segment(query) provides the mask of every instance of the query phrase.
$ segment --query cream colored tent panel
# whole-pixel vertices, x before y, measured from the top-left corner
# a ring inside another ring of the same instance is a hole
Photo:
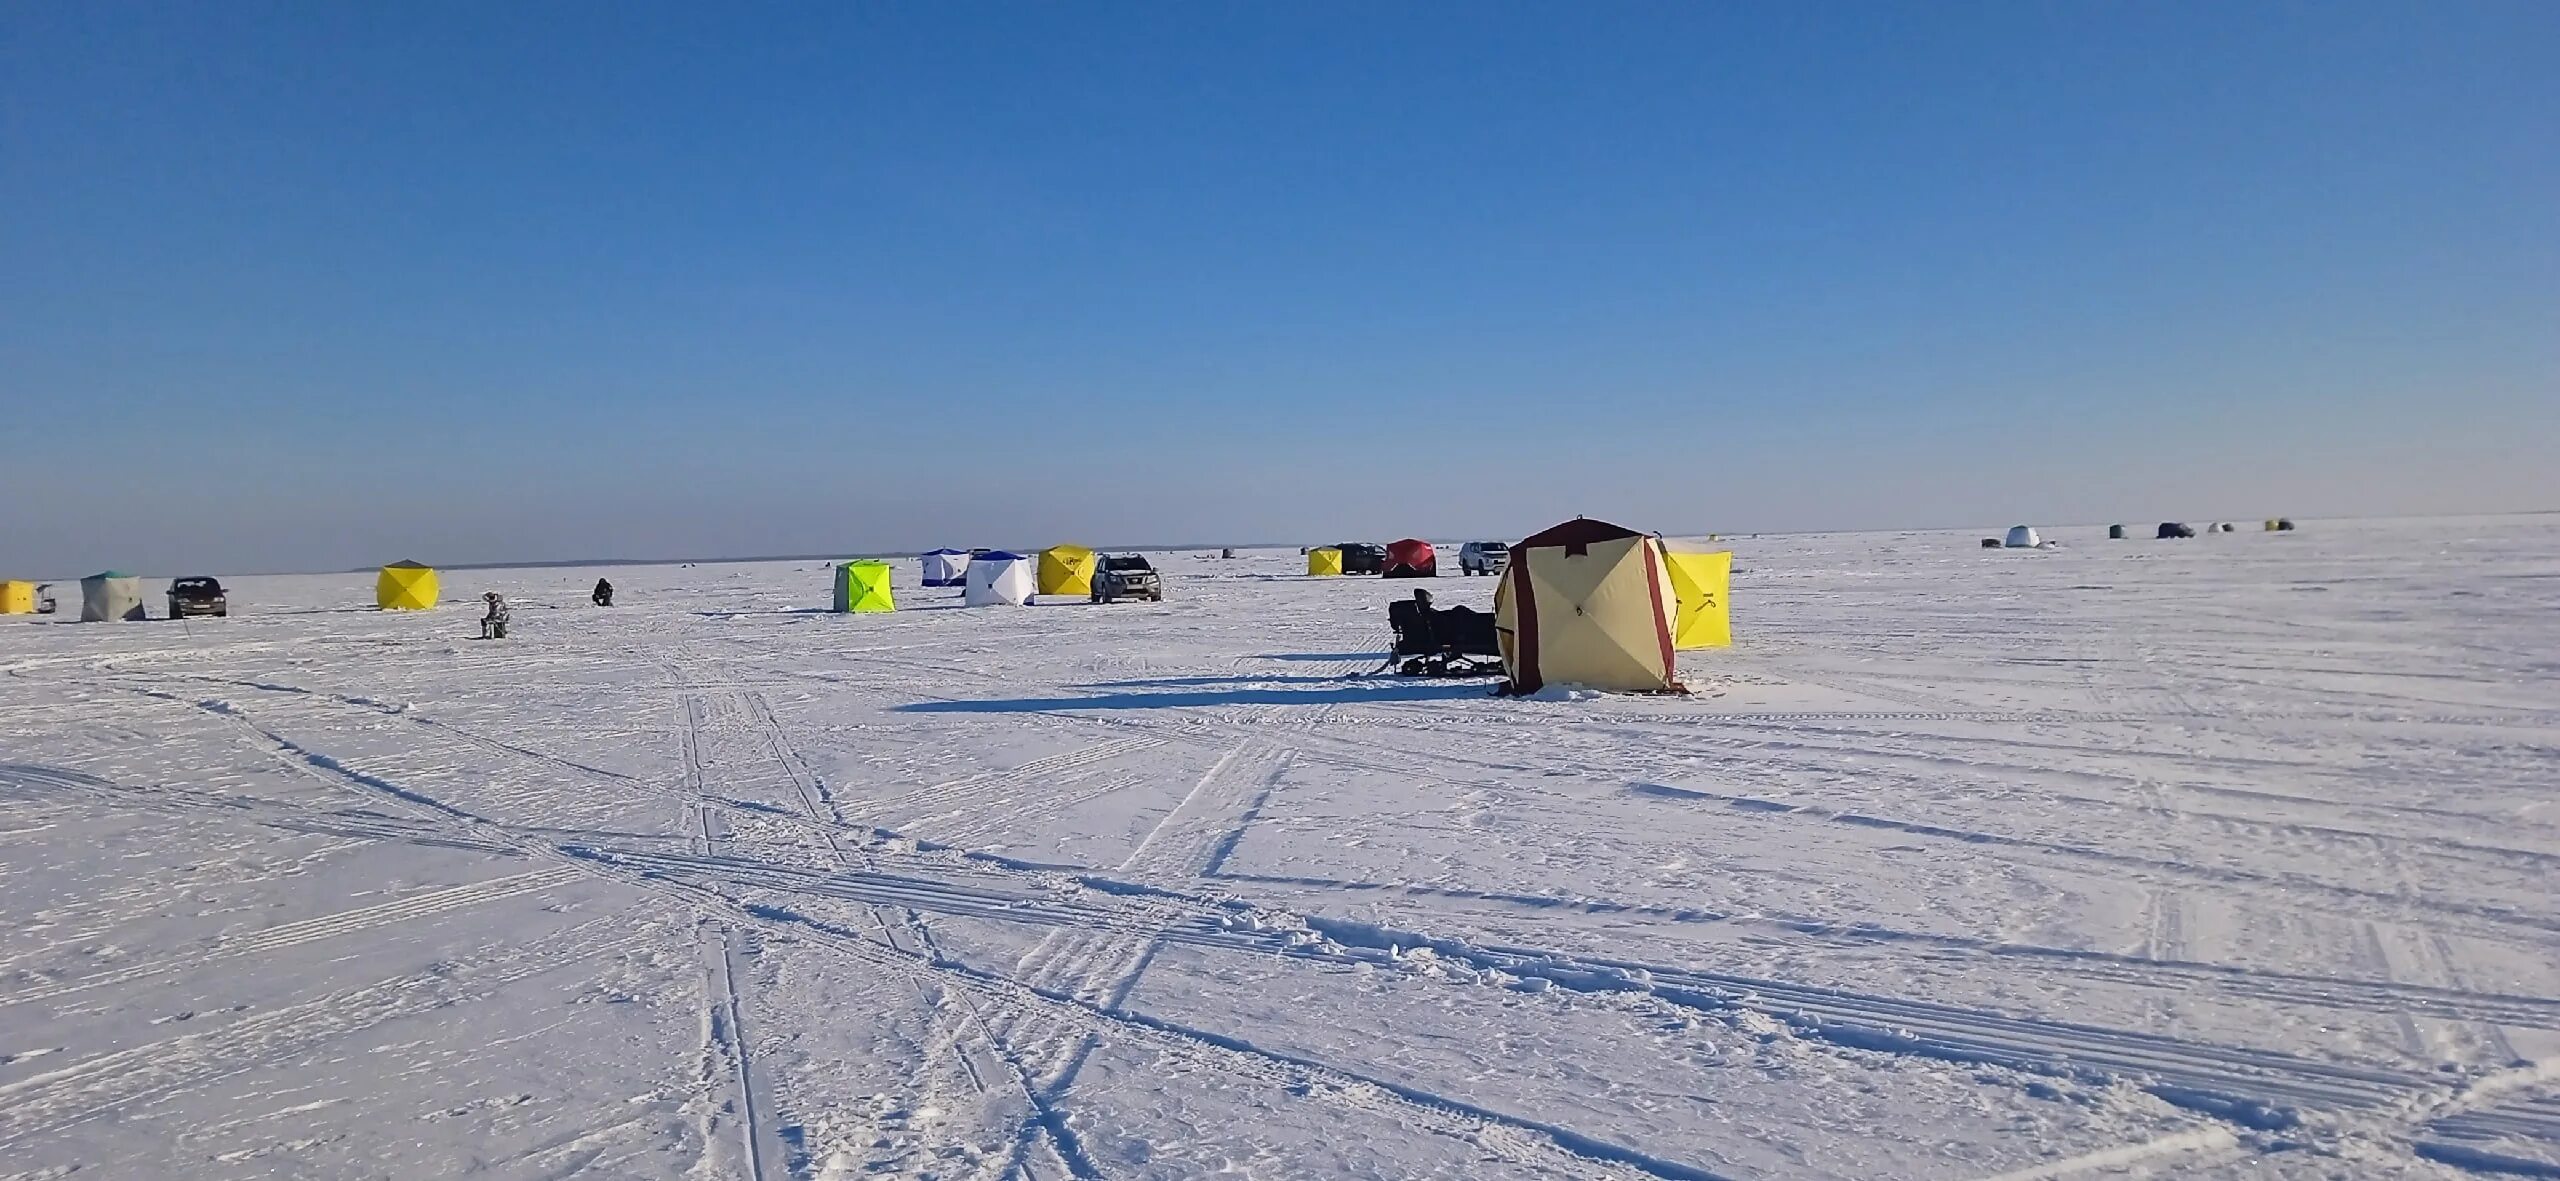
[[[35,583],[29,581],[9,580],[0,582],[0,614],[35,614],[37,604]]]
[[[1338,548],[1325,547],[1312,550],[1307,553],[1306,573],[1311,576],[1339,576],[1343,574],[1343,555]]]
[[[1679,607],[1674,629],[1674,647],[1680,650],[1729,647],[1731,643],[1729,590],[1732,554],[1728,551],[1707,553],[1667,552],[1665,558]]]
[[[1673,658],[1673,629],[1678,601],[1659,540],[1602,522],[1576,520],[1535,535],[1514,546],[1496,597],[1496,625],[1514,693],[1530,693],[1550,684],[1635,692],[1679,691]]]
[[[1040,553],[1037,565],[1037,594],[1090,597],[1097,559],[1094,550],[1077,545],[1067,544],[1053,547]]]
[[[384,610],[426,610],[435,607],[440,593],[439,576],[434,569],[412,561],[405,561],[381,567],[377,580],[377,607]]]

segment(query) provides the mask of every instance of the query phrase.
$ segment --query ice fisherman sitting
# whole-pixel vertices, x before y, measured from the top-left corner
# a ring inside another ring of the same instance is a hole
[[[481,621],[481,639],[507,639],[510,611],[503,597],[495,592],[487,592],[483,597],[487,607],[486,613]]]

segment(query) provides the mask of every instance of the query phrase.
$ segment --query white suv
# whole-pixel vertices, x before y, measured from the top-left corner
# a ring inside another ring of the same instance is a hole
[[[1509,548],[1507,543],[1496,541],[1472,541],[1464,544],[1460,552],[1460,566],[1462,575],[1499,575],[1506,566]]]

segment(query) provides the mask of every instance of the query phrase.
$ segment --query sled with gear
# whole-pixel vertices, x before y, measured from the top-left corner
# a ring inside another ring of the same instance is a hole
[[[1427,591],[1417,591],[1413,598],[1391,602],[1388,614],[1393,640],[1389,661],[1401,675],[1435,677],[1503,676],[1502,653],[1493,615],[1465,607],[1433,608]]]

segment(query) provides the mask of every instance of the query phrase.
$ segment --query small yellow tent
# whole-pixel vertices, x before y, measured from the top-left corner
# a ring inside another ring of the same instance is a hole
[[[1535,534],[1513,546],[1495,597],[1495,625],[1513,695],[1534,693],[1548,685],[1573,685],[1602,690],[1686,693],[1675,677],[1673,628],[1678,606],[1660,541],[1650,536],[1600,521],[1577,519]]]
[[[1041,551],[1037,565],[1037,593],[1043,595],[1090,596],[1096,565],[1096,553],[1089,548],[1072,544],[1064,544]]]
[[[1339,576],[1344,573],[1342,552],[1338,548],[1325,547],[1311,550],[1307,556],[1306,573],[1311,576]]]
[[[439,595],[439,582],[437,570],[413,561],[404,561],[381,567],[377,581],[377,606],[384,610],[429,610],[436,605]]]
[[[859,560],[840,564],[836,569],[833,611],[844,613],[874,613],[895,611],[895,606],[890,584],[891,568],[887,561]]]
[[[29,581],[9,580],[0,582],[0,614],[30,614],[36,611],[36,584]]]
[[[1679,603],[1674,633],[1675,649],[1718,648],[1731,646],[1729,589],[1732,558],[1731,551],[1704,553],[1669,552],[1666,556],[1671,581]]]

